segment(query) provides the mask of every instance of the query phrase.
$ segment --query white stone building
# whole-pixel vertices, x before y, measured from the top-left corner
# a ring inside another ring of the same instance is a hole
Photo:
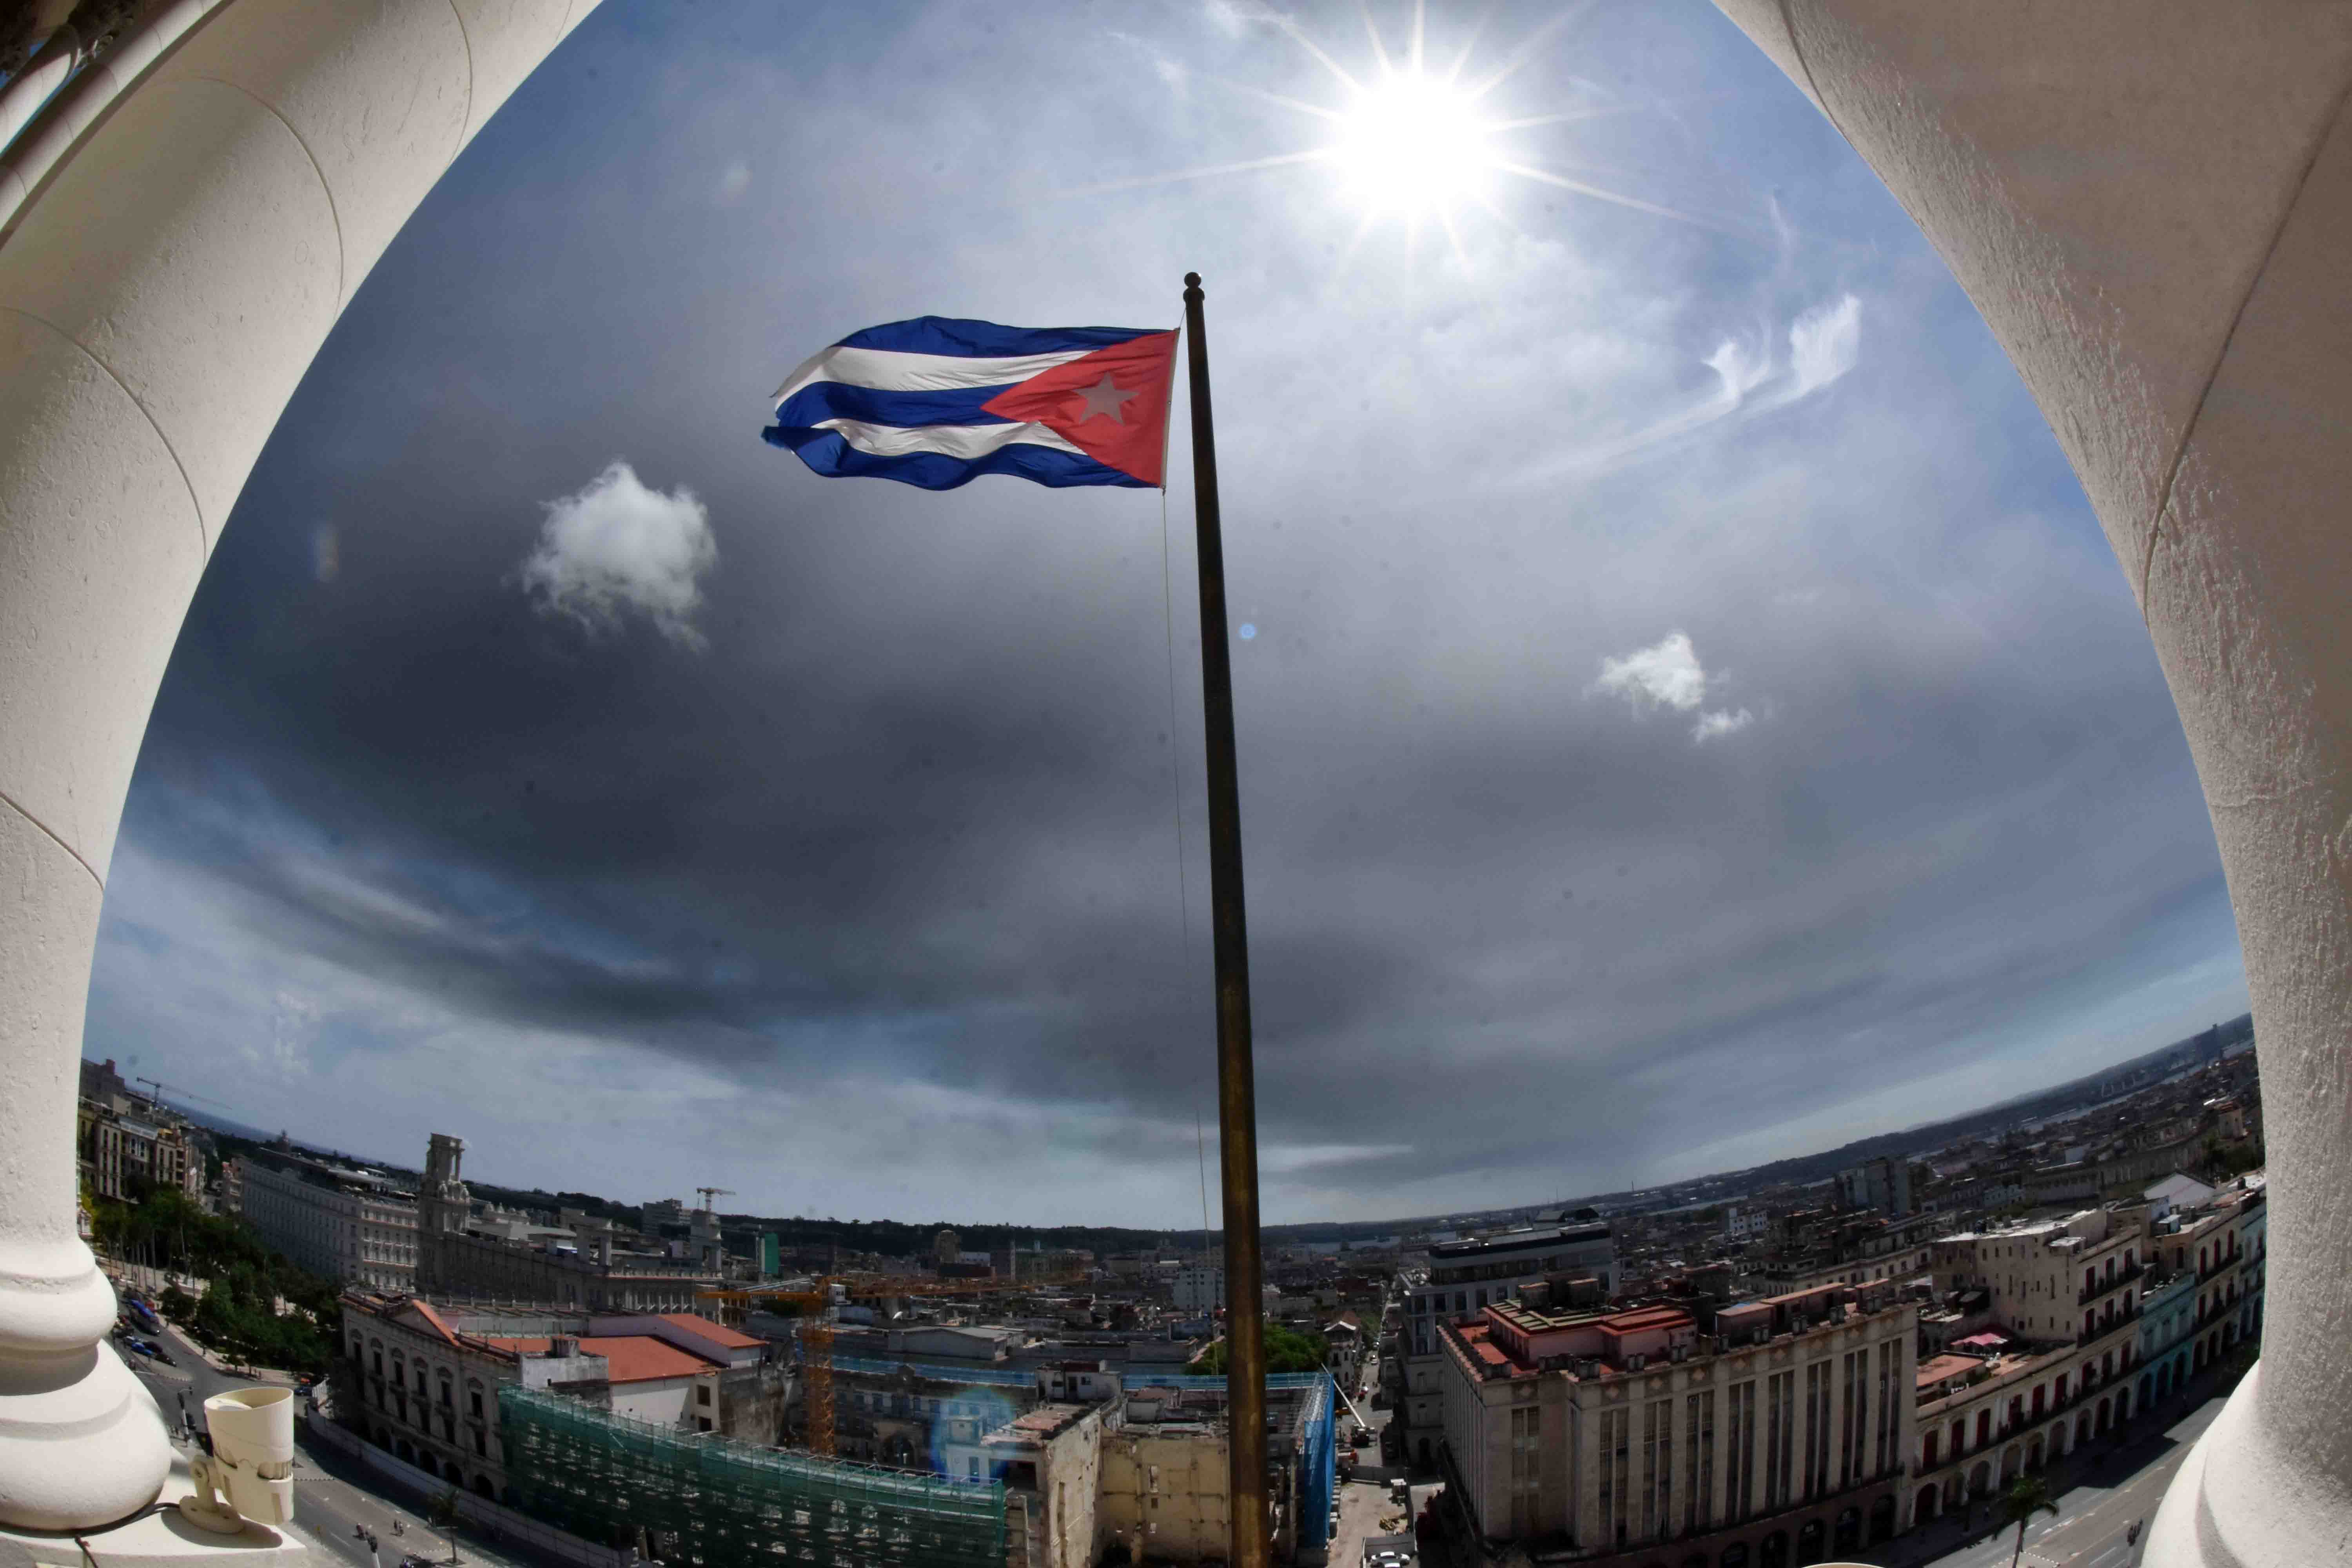
[[[404,1292],[414,1289],[417,1258],[417,1208],[414,1199],[375,1173],[343,1169],[296,1157],[256,1152],[237,1160],[241,1212],[267,1244],[299,1267],[325,1278],[382,1290]]]
[[[1684,1305],[1658,1303],[1612,1312],[1550,1308],[1540,1287],[1522,1301],[1487,1307],[1473,1322],[1443,1324],[1444,1468],[1462,1527],[1491,1545],[1523,1542],[1544,1561],[1644,1565],[1661,1559],[1800,1563],[1852,1555],[1901,1529],[1898,1494],[1912,1444],[1915,1309],[1886,1289],[1836,1287],[1718,1310],[1709,1335]]]

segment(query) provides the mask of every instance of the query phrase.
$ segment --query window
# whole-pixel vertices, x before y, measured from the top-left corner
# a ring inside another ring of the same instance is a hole
[[[709,1416],[697,1416],[698,1431],[703,1433],[709,1433],[712,1429],[712,1422]]]
[[[707,1407],[711,1404],[710,1388],[707,1384],[699,1384],[696,1388],[697,1405]]]

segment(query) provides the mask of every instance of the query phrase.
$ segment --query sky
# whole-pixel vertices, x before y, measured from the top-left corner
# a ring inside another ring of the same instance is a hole
[[[480,133],[359,289],[256,467],[184,626],[146,737],[109,885],[85,1043],[254,1124],[413,1166],[436,1130],[466,1138],[469,1176],[641,1201],[718,1184],[730,1211],[918,1220],[1197,1226],[1215,1123],[1197,598],[1181,391],[1167,493],[983,479],[950,492],[817,476],[759,438],[770,391],[809,353],[865,326],[932,313],[1034,326],[1174,326],[1184,271],[1204,274],[1228,573],[1265,1203],[1270,1222],[1444,1213],[1667,1182],[1917,1123],[2091,1070],[2244,1010],[2244,974],[2209,817],[2137,606],[2040,412],[1929,245],[1817,110],[1711,6],[1672,0],[1429,7],[1415,80],[1409,5],[803,4],[606,0]],[[1418,90],[1451,141],[1396,140],[1376,110]]]

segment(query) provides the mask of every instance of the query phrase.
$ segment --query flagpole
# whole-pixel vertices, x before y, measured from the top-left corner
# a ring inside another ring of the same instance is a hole
[[[1220,513],[1201,279],[1188,272],[1184,289],[1195,499],[1217,1028],[1221,1168],[1226,1281],[1226,1372],[1228,1407],[1230,1568],[1269,1568],[1263,1291],[1254,1073],[1235,742]]]

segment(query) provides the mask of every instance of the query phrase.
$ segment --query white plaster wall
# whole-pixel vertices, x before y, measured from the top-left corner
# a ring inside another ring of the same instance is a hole
[[[2152,1531],[2147,1563],[2340,1563],[2352,1552],[2352,1083],[2345,1047],[2352,998],[2352,317],[2345,298],[2352,244],[2352,6],[2336,0],[2272,0],[2263,5],[2145,5],[2133,0],[1971,0],[1964,6],[1859,0],[1718,0],[1863,153],[1937,246],[2014,361],[2077,471],[2143,607],[2208,796],[2240,926],[2257,1026],[2277,1237],[2263,1362],[2182,1470]]]
[[[688,1412],[693,1379],[686,1378],[646,1381],[611,1386],[612,1412],[631,1419],[664,1426],[677,1426]],[[704,1413],[716,1417],[716,1406]]]
[[[158,55],[131,39],[93,85],[122,90],[75,94],[71,119],[29,133],[79,136],[26,194],[0,245],[0,1521],[37,1528],[86,1528],[119,1518],[151,1500],[169,1460],[159,1415],[100,1338],[112,1318],[112,1297],[74,1232],[73,1097],[90,955],[120,812],[151,703],[197,579],[258,450],[330,327],[400,225],[472,134],[594,0],[228,0]]]

